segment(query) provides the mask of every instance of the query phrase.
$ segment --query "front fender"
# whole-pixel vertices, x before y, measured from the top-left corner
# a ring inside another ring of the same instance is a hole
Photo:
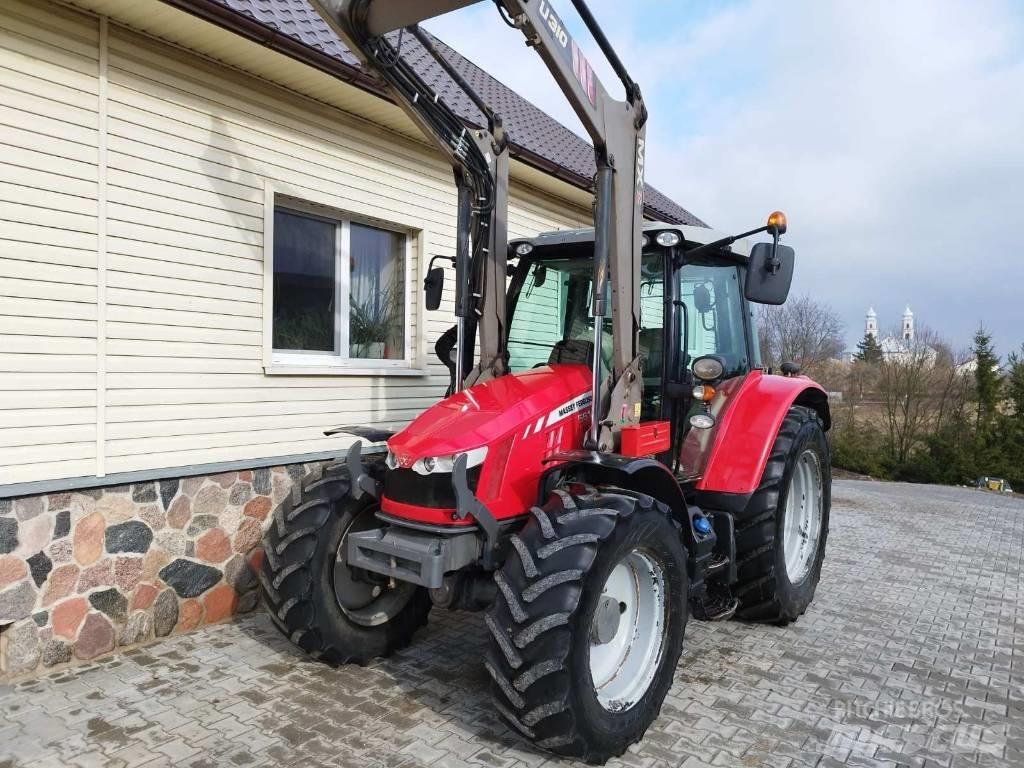
[[[703,475],[695,487],[700,492],[750,495],[758,487],[772,447],[787,411],[794,405],[804,405],[817,411],[827,431],[831,424],[827,393],[809,378],[766,375],[756,371],[751,373],[731,398],[729,405],[720,416]]]

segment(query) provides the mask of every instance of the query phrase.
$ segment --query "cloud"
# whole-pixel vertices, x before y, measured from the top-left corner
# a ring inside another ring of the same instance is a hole
[[[724,4],[638,2],[627,5],[597,0],[592,8],[644,90],[650,109],[648,179],[720,230],[746,229],[776,207],[787,211],[792,225],[788,240],[798,250],[797,292],[808,292],[836,307],[847,322],[850,344],[862,335],[864,309],[873,303],[883,325],[896,321],[908,302],[918,318],[962,347],[980,321],[992,330],[1003,354],[1024,342],[1024,306],[1016,230],[1024,205],[1024,16],[1014,0],[965,3],[948,0],[863,3],[854,1],[777,3],[761,0]],[[432,22],[431,29],[470,58],[577,131],[583,133],[537,56],[524,55],[519,38],[490,17],[494,9],[481,7]],[[590,56],[611,91],[613,82],[596,54]]]

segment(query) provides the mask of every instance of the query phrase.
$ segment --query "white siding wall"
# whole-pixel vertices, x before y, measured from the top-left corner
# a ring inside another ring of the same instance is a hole
[[[451,282],[441,312],[422,312],[419,253],[411,279],[414,342],[429,377],[267,375],[264,368],[264,258],[264,191],[267,185],[293,197],[325,200],[339,210],[417,230],[426,255],[453,252],[456,198],[449,168],[428,148],[298,95],[109,24],[105,133],[99,132],[99,20],[48,4],[30,5],[14,0],[0,8],[0,143],[0,360],[0,484],[317,452],[343,447],[346,439],[322,437],[323,427],[342,423],[403,422],[435,400],[446,384],[446,370],[433,362],[432,343],[452,322]],[[512,236],[583,224],[587,212],[515,187],[509,228]],[[106,138],[105,206],[97,206],[100,135]],[[97,231],[105,231],[106,254],[97,252]],[[97,263],[107,265],[98,281]]]

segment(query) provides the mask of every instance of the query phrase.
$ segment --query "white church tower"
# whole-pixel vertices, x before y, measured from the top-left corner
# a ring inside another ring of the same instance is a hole
[[[914,338],[914,316],[909,306],[907,306],[903,315],[902,322],[902,336],[905,341],[912,341]]]
[[[870,307],[866,315],[865,322],[865,334],[871,336],[877,340],[878,338],[877,316],[873,307]]]

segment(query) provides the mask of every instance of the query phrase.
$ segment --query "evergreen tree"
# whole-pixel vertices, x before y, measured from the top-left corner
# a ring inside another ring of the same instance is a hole
[[[881,362],[883,357],[881,347],[874,335],[866,332],[863,340],[856,345],[858,350],[854,356],[855,360],[872,364]]]
[[[1012,353],[1008,356],[1007,365],[1007,377],[1006,381],[1007,389],[1006,395],[1012,406],[1015,420],[1024,424],[1024,345],[1022,345],[1020,354]]]
[[[994,350],[991,337],[982,326],[975,333],[972,351],[976,362],[975,377],[975,391],[977,403],[977,424],[978,436],[983,440],[990,436],[996,417],[1002,383],[999,368],[1000,361]]]

